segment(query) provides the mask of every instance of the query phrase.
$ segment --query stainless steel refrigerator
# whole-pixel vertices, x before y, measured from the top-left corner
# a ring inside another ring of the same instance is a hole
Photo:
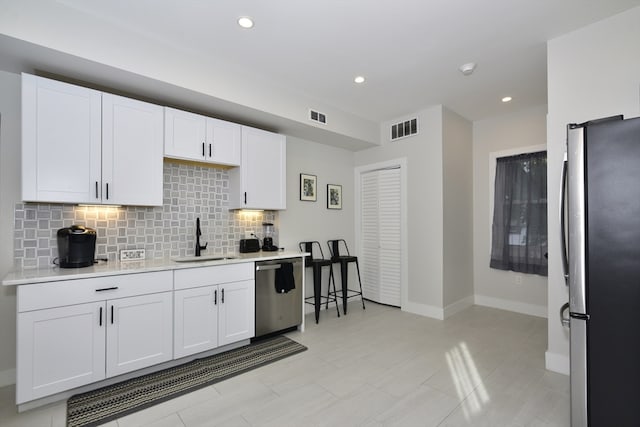
[[[565,275],[569,289],[571,423],[572,427],[625,426],[640,426],[640,118],[623,120],[622,115],[575,125],[568,125],[567,156],[563,173],[563,194],[561,205]]]

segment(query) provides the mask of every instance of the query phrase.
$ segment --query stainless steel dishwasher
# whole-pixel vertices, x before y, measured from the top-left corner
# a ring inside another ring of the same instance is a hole
[[[275,260],[255,262],[255,297],[256,301],[255,314],[255,335],[258,337],[297,326],[302,323],[302,258],[287,258]],[[293,268],[293,275],[295,288],[285,293],[276,292],[276,271],[281,268],[283,263],[291,263]]]

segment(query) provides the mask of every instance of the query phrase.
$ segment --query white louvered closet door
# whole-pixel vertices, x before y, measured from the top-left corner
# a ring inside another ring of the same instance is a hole
[[[400,168],[371,171],[361,175],[361,267],[363,279],[363,291],[365,298],[381,303],[396,306],[401,306],[400,286],[401,282],[401,189]]]

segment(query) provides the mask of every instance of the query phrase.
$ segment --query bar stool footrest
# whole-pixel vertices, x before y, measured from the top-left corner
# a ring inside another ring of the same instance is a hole
[[[337,304],[338,300],[334,297],[320,296],[321,305],[329,302],[333,302]],[[305,303],[308,304],[315,305],[315,298],[316,297],[312,296],[310,297],[306,297],[305,299]]]
[[[357,290],[347,289],[347,298],[352,298],[358,296],[362,296],[362,292],[361,292]],[[330,297],[331,296],[333,295],[337,298],[342,298],[342,290],[336,290],[335,294],[333,291],[329,292]]]

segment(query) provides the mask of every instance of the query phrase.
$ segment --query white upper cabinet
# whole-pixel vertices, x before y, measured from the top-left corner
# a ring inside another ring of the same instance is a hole
[[[240,168],[229,170],[230,184],[230,209],[256,209],[279,210],[286,209],[286,137],[282,135],[250,127],[242,126],[242,162]]]
[[[240,165],[241,160],[240,149],[241,145],[240,138],[240,125],[176,109],[165,107],[165,130],[164,153],[165,157],[205,162],[215,164],[234,166]]]
[[[163,107],[111,94],[102,93],[102,203],[125,205],[162,205],[163,193]]]
[[[81,203],[100,203],[101,161],[101,92],[27,74],[22,74],[22,198],[26,201]]]
[[[162,107],[32,75],[22,74],[22,199],[27,201],[71,203],[141,205],[162,205],[162,169],[163,115]]]

